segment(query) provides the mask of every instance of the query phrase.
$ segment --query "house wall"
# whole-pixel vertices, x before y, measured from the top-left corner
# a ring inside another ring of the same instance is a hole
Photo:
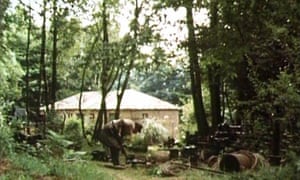
[[[120,114],[121,119],[122,118],[126,118],[138,121],[141,120],[148,118],[154,119],[168,129],[171,137],[178,138],[179,132],[179,111],[177,110],[122,110]],[[87,126],[94,125],[97,118],[98,111],[94,110],[83,110],[85,121],[85,126]],[[60,111],[62,110],[57,110],[58,114],[64,115],[67,119],[73,116],[79,116],[79,111],[69,110]],[[108,117],[111,121],[112,120],[114,116],[114,111],[108,111]]]
[[[129,111],[123,110],[125,111],[121,111],[120,117],[123,118],[127,118],[135,120],[141,120],[147,118],[154,119],[168,129],[171,137],[177,138],[178,137],[179,121],[179,111],[175,110],[140,110],[132,111],[134,110]]]

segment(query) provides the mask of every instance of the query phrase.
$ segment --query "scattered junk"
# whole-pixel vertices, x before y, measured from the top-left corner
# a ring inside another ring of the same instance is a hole
[[[137,167],[137,165],[139,165],[150,166],[154,164],[154,162],[152,162],[148,159],[145,157],[137,157],[133,154],[129,154],[127,158],[126,159],[126,164],[131,164],[131,167]]]
[[[148,154],[147,159],[149,161],[155,164],[164,163],[170,160],[170,152],[165,150],[155,150],[157,151],[152,151]]]
[[[176,176],[183,171],[189,168],[188,167],[188,166],[184,164],[180,163],[178,163],[171,161],[167,161],[169,162],[166,162],[162,164],[160,164],[156,170],[156,174],[164,177],[175,176]]]
[[[239,172],[247,170],[256,170],[262,167],[269,166],[269,162],[261,153],[253,153],[257,151],[246,150],[247,146],[243,145],[244,138],[246,133],[242,126],[233,125],[229,125],[225,123],[221,123],[218,127],[214,134],[208,137],[201,137],[196,134],[192,134],[186,133],[185,145],[176,144],[174,139],[170,138],[165,142],[161,148],[154,151],[147,151],[147,155],[129,154],[126,160],[126,164],[128,164],[132,167],[136,167],[139,165],[146,167],[153,167],[154,164],[158,172],[157,173],[163,176],[175,176],[182,171],[191,168],[209,172],[216,174],[223,175],[227,172]],[[92,154],[94,160],[109,161],[109,158],[104,156],[104,152],[94,151]]]
[[[109,161],[109,157],[105,151],[95,150],[91,152],[92,160],[98,161],[102,161],[105,162]]]
[[[268,163],[261,155],[257,153],[253,153],[249,151],[244,150],[240,150],[240,151],[230,153],[226,153],[221,156],[220,160],[215,160],[215,163],[217,163],[220,165],[214,165],[214,164],[211,166],[215,167],[219,166],[219,169],[226,172],[239,172],[245,170],[250,170],[257,169],[262,166],[266,166]]]
[[[261,154],[252,152],[244,149],[242,145],[244,135],[246,134],[244,129],[239,125],[229,125],[225,123],[221,123],[218,127],[217,131],[209,137],[205,138],[201,137],[196,134],[192,135],[188,133],[186,135],[186,144],[178,153],[178,149],[174,148],[169,148],[170,154],[170,159],[175,159],[179,157],[183,159],[187,159],[190,165],[190,167],[199,169],[203,163],[207,165],[210,169],[218,173],[219,171],[228,172],[239,172],[245,170],[252,170],[257,169],[261,167],[269,165],[269,163]],[[208,170],[206,169],[200,168],[203,170]]]
[[[32,145],[37,145],[38,142],[39,144],[39,141],[43,139],[43,136],[41,134],[29,135],[26,134],[18,131],[14,133],[13,138],[14,138],[16,142],[21,143],[26,143]]]

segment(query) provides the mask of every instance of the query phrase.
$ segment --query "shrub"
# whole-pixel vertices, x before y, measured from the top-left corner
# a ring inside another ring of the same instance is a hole
[[[145,142],[144,143],[148,145],[156,144],[160,144],[167,140],[169,133],[167,129],[164,126],[152,119],[145,119],[144,124],[143,122],[143,127],[142,131],[140,135],[142,139],[144,139]]]
[[[38,156],[44,159],[48,159],[49,157],[53,157],[62,158],[66,151],[67,151],[67,147],[68,147],[73,144],[71,141],[66,140],[64,136],[57,133],[51,130],[48,130],[46,139],[42,140],[43,146],[37,151],[39,151],[39,155]]]
[[[14,144],[13,134],[9,126],[5,124],[4,123],[1,127],[0,125],[0,158],[4,157],[8,155],[14,151],[15,143]]]
[[[193,100],[191,99],[187,101],[185,105],[183,105],[182,110],[182,114],[180,124],[180,139],[183,140],[185,139],[186,132],[190,132],[192,134],[196,132],[197,128],[196,120],[194,115]]]
[[[39,159],[38,158],[25,153],[21,153],[19,154],[13,154],[10,158],[11,161],[15,167],[16,168],[23,169],[21,170],[26,171],[27,174],[31,174],[33,175],[35,174],[44,175],[48,173],[48,169],[45,163],[44,163]]]
[[[73,141],[75,143],[71,146],[76,150],[78,150],[82,148],[82,145],[84,140],[82,134],[81,124],[79,119],[74,117],[67,119],[64,132],[64,136],[65,136],[67,140]]]

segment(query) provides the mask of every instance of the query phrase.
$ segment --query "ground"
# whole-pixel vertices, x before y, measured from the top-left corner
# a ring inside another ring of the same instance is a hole
[[[161,164],[153,166],[147,167],[143,165],[137,165],[132,168],[131,164],[127,164],[125,169],[113,169],[106,166],[112,164],[107,162],[93,161],[80,161],[78,162],[74,161],[67,164],[70,166],[80,163],[84,163],[88,165],[87,167],[88,171],[93,172],[91,171],[105,172],[105,176],[99,177],[100,179],[127,180],[180,180],[187,179],[191,180],[195,179],[208,180],[223,179],[223,175],[214,174],[204,171],[189,168],[185,168],[180,171],[176,171],[176,175],[167,177],[161,175],[161,172],[159,168]],[[82,179],[84,176],[86,180],[92,179],[89,177],[84,175],[74,176],[73,177],[74,173],[68,171],[69,176],[65,177],[57,175],[46,174],[40,173],[33,171],[28,171],[28,167],[16,167],[11,160],[3,159],[0,162],[0,179],[14,179],[16,178],[21,180],[26,179],[52,180],[75,179]],[[71,171],[76,171],[76,169],[72,168],[66,170]],[[91,178],[94,179],[94,177]]]
[[[189,180],[197,179],[206,180],[219,179],[223,179],[222,177],[226,175],[222,175],[213,173],[209,173],[209,172],[197,169],[187,168],[180,171],[175,175],[177,176],[170,176],[168,177],[159,175],[158,168],[158,166],[152,167],[146,167],[143,165],[137,165],[136,167],[132,167],[128,164],[126,169],[115,169],[107,167],[106,168],[107,163],[100,162],[96,162],[101,169],[104,168],[106,172],[113,176],[117,180],[170,180],[182,180],[191,179]]]

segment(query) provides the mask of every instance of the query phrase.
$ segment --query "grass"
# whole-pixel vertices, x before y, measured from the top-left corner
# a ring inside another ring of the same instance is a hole
[[[13,154],[12,156],[8,157],[9,158],[1,163],[0,162],[0,166],[3,171],[0,171],[0,180],[29,180],[33,179],[50,180],[54,179],[57,180],[73,179],[78,180],[95,180],[93,179],[102,180],[100,179],[107,180],[157,180],[161,179],[165,180],[198,179],[208,180],[217,179],[223,179],[223,176],[215,175],[202,171],[190,169],[180,172],[177,176],[173,177],[162,177],[158,174],[156,172],[157,167],[151,167],[145,168],[144,166],[140,165],[133,167],[128,166],[125,170],[119,170],[106,167],[107,163],[103,162],[80,160],[69,161],[65,161],[58,159],[48,159],[44,160],[33,157],[27,154]]]
[[[162,177],[158,170],[159,166],[146,167],[142,165],[138,165],[135,167],[128,166],[127,168],[122,170],[109,168],[104,166],[111,163],[86,160],[65,161],[60,159],[39,159],[26,154],[13,154],[13,155],[1,160],[0,163],[0,180],[33,180],[37,179],[42,180],[92,180],[96,179],[99,180],[170,180],[229,180],[233,179],[237,180],[250,179],[256,180],[263,179],[292,179],[299,176],[295,175],[295,170],[294,168],[278,167],[265,168],[258,171],[248,171],[240,173],[224,174],[218,174],[209,172],[204,170],[188,168],[179,172],[176,176],[168,177]],[[296,172],[299,175],[299,171]]]
[[[102,180],[113,179],[113,176],[105,172],[105,170],[100,168],[95,163],[87,161],[65,161],[58,159],[51,159],[43,160],[30,156],[26,154],[15,154],[9,157],[5,164],[1,163],[0,165],[5,171],[0,172],[0,179],[9,179],[7,180],[16,179],[22,180],[39,179],[56,179],[60,180],[69,179],[88,179],[86,180],[93,179],[97,179]],[[6,166],[6,168],[3,167]]]
[[[46,156],[42,156],[39,158],[32,156],[27,153],[13,153],[8,156],[0,159],[0,180],[29,180],[33,179],[46,180],[95,180],[93,179],[102,180],[171,180],[226,180],[237,179],[235,180],[246,179],[258,180],[261,179],[269,180],[274,179],[294,179],[300,176],[300,160],[297,158],[292,158],[296,160],[290,166],[263,168],[258,171],[246,171],[241,173],[225,174],[217,174],[204,170],[189,168],[179,171],[176,176],[168,177],[163,177],[161,172],[162,168],[158,166],[145,167],[144,165],[138,165],[132,168],[129,164],[125,170],[112,169],[104,166],[111,163],[95,161],[91,161],[89,156],[84,156],[86,157],[81,156],[78,158],[73,154],[64,154],[71,158],[71,160],[67,160],[64,158],[53,158]],[[96,146],[87,150],[87,152],[100,148]],[[125,162],[123,158],[120,162]]]

